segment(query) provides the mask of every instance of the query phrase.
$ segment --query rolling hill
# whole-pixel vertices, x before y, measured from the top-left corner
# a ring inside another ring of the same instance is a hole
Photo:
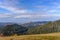
[[[7,25],[0,30],[3,34],[15,34],[23,35],[27,34],[25,35],[30,34],[30,35],[33,34],[44,34],[51,33],[60,32],[60,20],[58,20],[56,21],[44,22],[40,23],[42,22],[34,22],[28,23],[21,25],[16,24],[8,25]],[[2,30],[4,31],[1,31]],[[9,33],[7,33],[7,32],[8,32]]]

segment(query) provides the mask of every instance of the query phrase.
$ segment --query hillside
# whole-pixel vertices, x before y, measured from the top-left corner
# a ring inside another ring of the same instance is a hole
[[[15,34],[20,35],[26,35],[31,34],[29,35],[34,34],[44,34],[51,33],[60,32],[60,20],[56,20],[58,21],[51,21],[46,23],[42,23],[44,25],[36,25],[41,23],[41,22],[29,23],[27,23],[24,27],[24,24],[22,25],[15,24],[7,25],[2,28],[0,28],[0,34],[2,34],[6,36],[15,35]],[[34,25],[35,23],[35,27]],[[31,26],[31,24],[32,24],[32,25]],[[26,26],[27,25],[29,26]]]
[[[58,21],[53,21],[46,23],[46,24],[35,27],[29,28],[28,32],[29,30],[29,34],[43,34],[41,33],[45,34],[43,33],[49,33],[60,32],[60,20],[56,20]]]
[[[46,23],[42,25],[39,25],[35,27],[31,26],[33,27],[27,27],[20,25],[17,24],[7,25],[2,28],[2,32],[0,32],[4,35],[2,36],[0,36],[0,40],[60,40],[60,20],[56,20],[58,21],[53,21]]]

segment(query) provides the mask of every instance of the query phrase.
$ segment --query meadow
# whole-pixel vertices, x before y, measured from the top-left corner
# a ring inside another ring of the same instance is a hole
[[[12,36],[4,37],[0,37],[0,40],[60,40],[60,33],[52,33],[48,34],[40,34],[28,35],[24,35],[16,36],[18,35]]]

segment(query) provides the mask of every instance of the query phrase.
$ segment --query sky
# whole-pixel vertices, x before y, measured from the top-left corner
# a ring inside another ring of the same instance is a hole
[[[21,23],[33,21],[33,22],[36,21],[51,21],[60,20],[60,0],[0,0],[0,22],[20,22]]]

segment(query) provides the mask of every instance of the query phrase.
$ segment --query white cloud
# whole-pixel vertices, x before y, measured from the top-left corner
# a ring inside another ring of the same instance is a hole
[[[28,15],[17,15],[12,18],[19,18],[17,19],[22,18],[28,18],[32,19],[37,18],[35,19],[40,18],[45,18],[56,17],[60,17],[60,14],[32,14]]]
[[[39,6],[34,6],[34,8],[39,8],[37,10],[35,13],[37,14],[32,14],[30,10],[24,9],[24,8],[20,9],[19,7],[21,6],[18,7],[16,7],[16,4],[20,4],[18,2],[16,2],[17,0],[13,0],[12,2],[11,0],[5,0],[3,3],[0,3],[0,8],[3,8],[9,11],[11,11],[12,13],[3,13],[3,14],[0,14],[0,18],[11,18],[12,19],[30,18],[30,19],[33,19],[36,18],[36,19],[39,18],[40,19],[41,18],[41,19],[51,18],[51,17],[60,17],[60,14],[54,14],[54,12],[59,12],[60,10],[57,9],[60,9],[60,4],[59,5],[57,3],[54,3],[56,6],[51,6],[50,8],[49,6],[40,6],[40,5]],[[50,14],[50,13],[53,13],[53,14]],[[48,12],[48,14],[46,14]],[[16,13],[16,15],[14,15]],[[29,15],[28,13],[30,13]],[[31,10],[32,10],[32,9]],[[34,10],[35,11],[35,10]],[[14,14],[13,14],[14,13]],[[21,15],[22,14],[22,15]],[[13,16],[13,17],[12,16]]]
[[[7,18],[12,17],[10,15],[6,14],[0,14],[0,18]]]
[[[44,12],[48,13],[52,13],[57,12],[57,11],[56,7],[54,10],[54,8],[50,9],[50,8]]]
[[[3,1],[0,0],[0,4],[10,6],[17,6],[15,5],[19,4],[18,0],[1,0]]]
[[[18,15],[13,18],[31,18],[31,15]]]
[[[0,2],[0,8],[3,8],[14,13],[28,13],[30,11],[26,9],[23,9],[25,8],[17,5],[21,3],[17,1],[19,0],[2,0],[4,1]]]
[[[20,9],[8,6],[0,5],[0,7],[8,10],[13,12],[14,13],[27,13],[28,11],[29,10],[21,9],[20,11]]]

